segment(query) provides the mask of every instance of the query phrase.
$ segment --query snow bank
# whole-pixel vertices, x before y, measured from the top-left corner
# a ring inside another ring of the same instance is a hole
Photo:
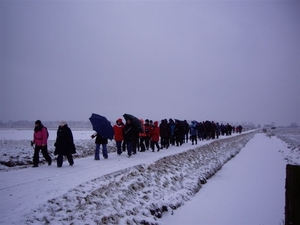
[[[164,211],[174,210],[192,198],[206,181],[221,168],[223,164],[239,153],[249,140],[254,137],[255,132],[252,132],[225,139],[215,141],[209,144],[178,154],[165,157],[160,159],[152,164],[143,164],[102,176],[98,178],[82,184],[71,190],[62,196],[52,199],[26,214],[24,224],[34,224],[38,223],[49,224],[149,224],[160,224],[156,219],[161,217]]]
[[[300,159],[300,128],[278,128],[280,129],[275,129],[269,130],[267,134],[270,138],[273,136],[275,136],[282,140],[285,144],[286,142],[287,147],[290,151],[289,152],[283,151],[281,151],[281,152],[288,164],[295,165],[299,165]]]

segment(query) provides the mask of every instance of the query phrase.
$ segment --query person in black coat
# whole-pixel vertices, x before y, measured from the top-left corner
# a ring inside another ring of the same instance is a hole
[[[74,144],[72,132],[65,121],[62,121],[59,126],[57,132],[57,136],[56,141],[54,145],[56,147],[55,150],[54,154],[57,155],[58,155],[57,160],[57,167],[62,167],[63,161],[63,156],[67,156],[68,161],[71,166],[75,163],[74,162],[72,155],[76,153],[75,145]]]
[[[183,143],[183,139],[185,132],[184,127],[182,121],[178,120],[175,120],[175,122],[176,126],[175,124],[174,134],[175,138],[176,146],[182,145]]]
[[[189,139],[188,135],[189,133],[190,127],[187,121],[188,120],[184,120],[182,123],[184,130],[183,139],[183,143],[188,143],[188,139]]]
[[[128,157],[131,157],[133,149],[133,142],[136,135],[136,132],[131,120],[129,118],[126,122],[126,123],[123,130],[123,134],[124,140],[127,146]]]
[[[161,119],[160,130],[161,144],[161,148],[165,148],[168,149],[169,145],[170,136],[171,130],[170,126],[168,124],[166,119],[162,120]]]

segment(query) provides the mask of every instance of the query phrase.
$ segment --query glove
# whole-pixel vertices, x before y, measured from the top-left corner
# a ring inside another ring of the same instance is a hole
[[[34,144],[33,140],[32,142],[31,140],[31,146],[35,145]]]

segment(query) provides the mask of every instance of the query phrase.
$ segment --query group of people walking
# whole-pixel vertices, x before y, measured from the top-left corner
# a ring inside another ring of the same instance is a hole
[[[165,119],[161,120],[160,124],[156,121],[140,119],[140,127],[138,128],[129,117],[124,123],[120,117],[113,126],[114,138],[117,148],[117,154],[120,155],[127,150],[128,158],[137,153],[137,151],[144,152],[150,149],[153,151],[159,151],[164,148],[168,149],[170,145],[175,146],[180,146],[190,140],[193,146],[199,140],[203,140],[219,138],[220,135],[230,135],[234,132],[241,133],[243,128],[240,126],[234,127],[227,123],[226,125],[220,124],[213,121],[208,121],[198,122],[194,120],[189,124],[186,120],[180,121],[182,120]],[[76,153],[72,132],[65,121],[61,121],[57,131],[57,137],[54,145],[55,147],[54,155],[57,155],[57,167],[62,167],[63,163],[63,157],[66,156],[70,165],[74,165],[74,161],[72,154]],[[48,132],[46,127],[42,124],[40,120],[36,120],[35,125],[33,139],[31,144],[34,148],[33,167],[38,167],[39,161],[39,152],[41,151],[49,166],[52,164],[52,160],[48,153],[47,146]],[[108,159],[107,146],[108,140],[95,132],[90,138],[95,138],[95,160],[100,160],[100,149],[102,145],[102,154],[104,159]]]
[[[76,153],[76,149],[74,144],[73,135],[71,130],[65,121],[61,121],[58,128],[57,133],[56,141],[54,145],[55,147],[54,155],[57,155],[57,167],[62,167],[63,161],[64,156],[66,156],[71,167],[74,163],[72,154]],[[39,161],[39,152],[41,151],[43,155],[49,166],[52,164],[52,160],[48,152],[47,143],[48,138],[49,134],[47,129],[39,119],[35,123],[34,133],[33,137],[33,141],[31,141],[31,145],[35,147],[34,148],[33,167],[38,167]]]
[[[137,153],[137,151],[143,152],[150,149],[153,151],[159,151],[164,148],[168,149],[170,145],[175,146],[180,146],[186,142],[191,141],[193,146],[198,140],[202,140],[219,138],[220,135],[230,135],[236,128],[228,124],[225,125],[208,121],[198,122],[194,120],[189,124],[185,119],[184,121],[178,120],[168,119],[161,120],[160,125],[157,121],[153,122],[152,120],[146,119],[147,120],[140,119],[141,130],[130,118],[126,120],[125,125],[120,117],[113,126],[114,134],[114,138],[117,148],[117,154],[120,155],[127,150],[128,158]],[[99,160],[99,147],[102,143],[103,157],[107,159],[107,139],[101,138],[101,142],[96,141],[95,160]],[[236,130],[236,131],[241,133],[243,128],[239,125]],[[96,136],[92,135],[92,139]]]

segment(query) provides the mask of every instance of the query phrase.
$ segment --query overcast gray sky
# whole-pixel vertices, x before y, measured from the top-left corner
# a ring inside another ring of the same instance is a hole
[[[251,122],[262,125],[274,122],[277,125],[289,125],[293,122],[300,124],[300,1],[7,1],[1,0],[1,119],[4,123],[9,120],[87,120],[92,113],[98,113],[114,121],[125,113],[129,113],[141,118],[157,119],[169,118],[239,122]]]

